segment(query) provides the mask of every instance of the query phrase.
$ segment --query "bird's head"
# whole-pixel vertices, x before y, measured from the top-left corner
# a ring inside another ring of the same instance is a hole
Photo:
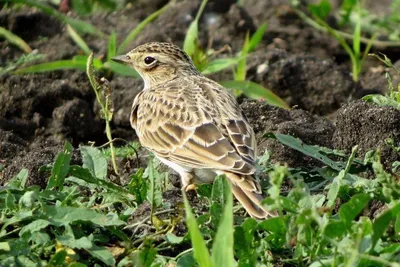
[[[118,56],[111,59],[117,62],[122,63],[134,68],[140,75],[144,81],[145,85],[145,89],[155,86],[155,85],[167,82],[181,75],[198,75],[199,73],[194,66],[192,61],[188,55],[177,46],[169,43],[151,42],[139,46],[129,52],[126,55]]]

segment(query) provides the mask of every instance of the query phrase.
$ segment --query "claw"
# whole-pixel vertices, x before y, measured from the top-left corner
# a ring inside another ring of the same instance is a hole
[[[190,184],[188,185],[183,189],[187,192],[193,190],[195,191],[198,187],[196,187],[198,186],[194,184]]]

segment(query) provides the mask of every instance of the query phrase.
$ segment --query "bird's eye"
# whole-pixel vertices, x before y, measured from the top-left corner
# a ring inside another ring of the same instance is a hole
[[[145,56],[144,63],[147,65],[149,65],[155,61],[155,58],[148,56],[146,58]]]

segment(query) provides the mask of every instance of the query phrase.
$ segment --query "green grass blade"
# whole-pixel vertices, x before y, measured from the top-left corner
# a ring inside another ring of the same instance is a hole
[[[144,28],[147,25],[155,19],[166,10],[169,6],[169,4],[168,4],[163,7],[150,15],[140,23],[137,27],[132,30],[118,48],[117,50],[117,54],[121,54],[125,52],[126,49],[130,44],[136,37]]]
[[[220,59],[216,59],[208,63],[206,67],[202,72],[202,74],[206,75],[218,72],[233,66],[237,64],[238,63],[238,59],[236,58],[222,58]]]
[[[84,71],[86,68],[86,64],[87,56],[75,56],[73,59],[69,60],[62,60],[50,62],[42,63],[18,69],[11,73],[15,74],[38,73],[58,70],[71,69],[75,69]],[[94,65],[97,69],[101,68],[103,64],[102,63],[99,59],[95,59],[94,61]]]
[[[216,266],[233,267],[235,263],[234,258],[234,254],[233,225],[233,219],[232,196],[231,187],[229,183],[225,177],[219,177],[222,183],[226,184],[223,186],[224,190],[223,194],[225,195],[226,201],[225,207],[223,212],[219,226],[215,237],[212,249],[212,259],[215,267]]]
[[[89,48],[87,44],[79,34],[69,25],[67,25],[67,31],[73,40],[87,56],[88,55],[91,53],[91,49]]]
[[[23,39],[4,28],[2,27],[0,27],[0,36],[4,37],[7,41],[13,44],[19,48],[26,53],[31,53],[32,51],[32,49],[30,47]]]
[[[113,61],[109,61],[104,64],[104,67],[108,68],[113,71],[113,72],[123,76],[127,76],[132,77],[139,78],[140,76],[135,70],[125,65]]]
[[[49,5],[45,4],[45,3],[33,0],[9,0],[9,2],[20,3],[25,4],[29,6],[38,8],[39,9],[43,12],[54,17],[55,17],[60,20],[67,24],[71,25],[75,30],[81,33],[88,34],[96,35],[102,37],[106,36],[101,31],[94,26],[90,24],[80,20],[69,17],[57,11]]]
[[[247,68],[246,59],[249,49],[249,32],[247,32],[245,39],[240,55],[241,59],[239,60],[238,65],[234,74],[234,79],[237,81],[244,81],[246,80],[246,76]]]
[[[247,96],[254,99],[261,99],[265,100],[268,104],[280,107],[285,109],[289,109],[289,106],[278,96],[268,89],[256,83],[249,81],[223,81],[219,83],[225,87],[231,89],[236,89],[241,91]]]
[[[197,222],[193,214],[188,200],[187,199],[185,191],[182,191],[182,195],[183,195],[186,214],[186,222],[189,232],[194,253],[194,257],[199,265],[201,267],[214,267],[213,263],[210,256],[204,240],[199,229]]]
[[[108,61],[110,61],[112,57],[116,56],[117,52],[116,41],[116,36],[115,31],[111,31],[113,32],[110,34],[108,47],[107,60]]]
[[[183,45],[184,50],[188,55],[192,57],[195,54],[197,46],[198,40],[198,25],[199,19],[204,10],[205,7],[208,1],[209,0],[203,0],[197,14],[195,19],[190,25],[186,34],[184,41],[184,47]]]
[[[258,45],[261,41],[267,28],[267,23],[263,23],[251,37],[248,46],[248,52],[251,52],[255,50]]]

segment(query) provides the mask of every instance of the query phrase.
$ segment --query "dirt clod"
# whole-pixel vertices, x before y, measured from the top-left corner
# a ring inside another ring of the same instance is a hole
[[[262,155],[266,149],[269,151],[271,158],[274,162],[285,163],[292,167],[303,166],[312,166],[316,164],[315,161],[301,153],[293,150],[279,143],[278,141],[264,138],[264,134],[269,132],[287,134],[297,137],[308,144],[332,147],[331,140],[335,130],[335,126],[327,120],[317,116],[314,116],[308,112],[300,109],[286,110],[271,106],[263,102],[246,100],[242,103],[241,107],[246,115],[256,134],[256,140],[258,140],[258,154]]]
[[[336,127],[333,140],[333,144],[335,148],[350,152],[355,145],[358,145],[358,155],[362,157],[369,150],[380,148],[381,152],[382,162],[385,167],[390,168],[391,163],[400,159],[399,153],[395,152],[391,147],[386,144],[387,139],[393,139],[395,146],[400,146],[400,110],[386,106],[381,107],[361,100],[357,100],[343,106],[338,112]]]

